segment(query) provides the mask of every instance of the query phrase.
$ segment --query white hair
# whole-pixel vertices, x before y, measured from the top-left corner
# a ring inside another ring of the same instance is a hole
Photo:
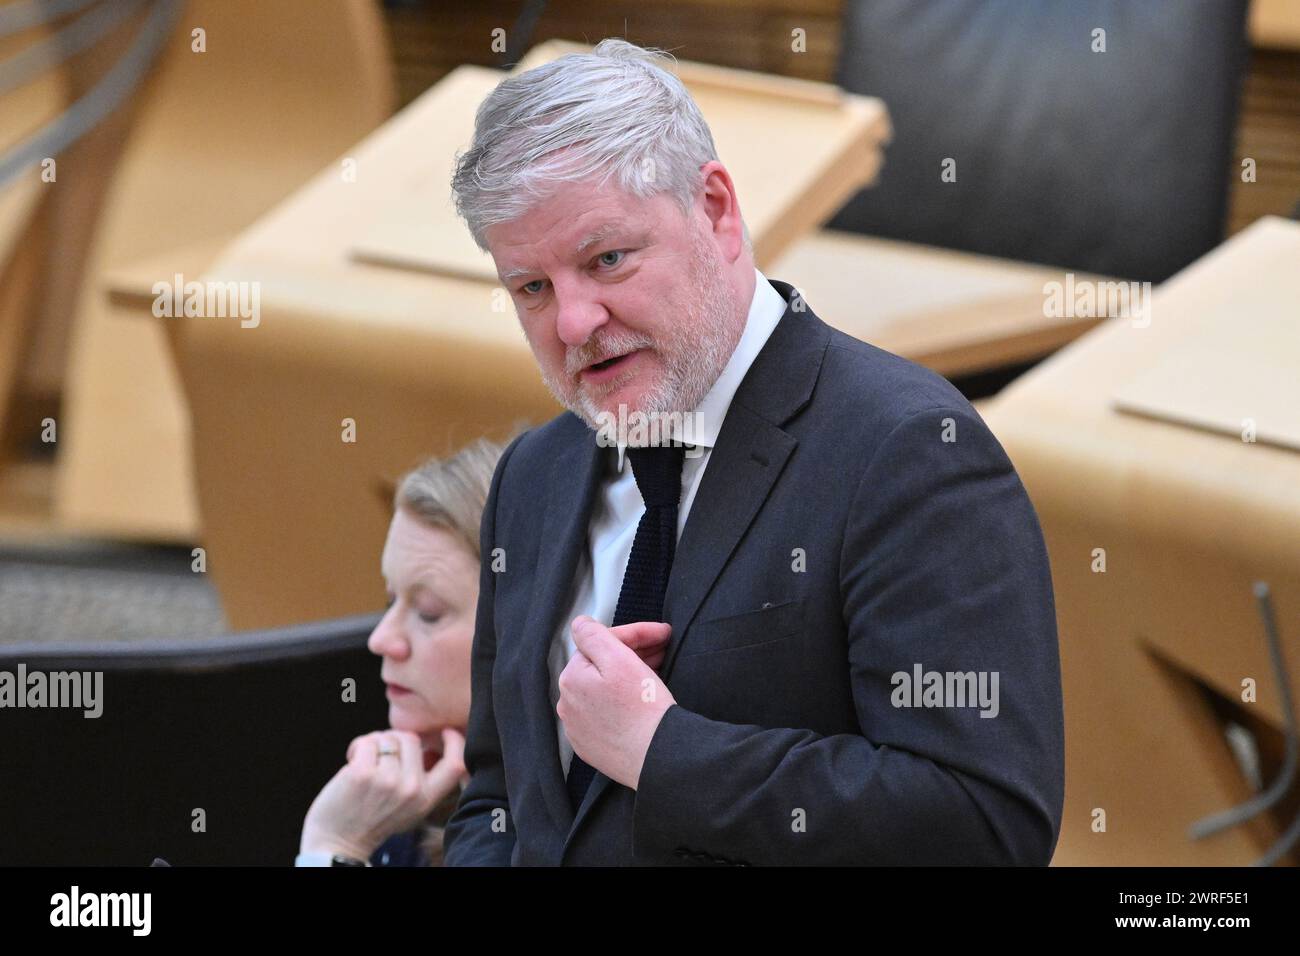
[[[481,250],[488,251],[484,233],[489,226],[521,218],[555,183],[583,181],[599,175],[598,186],[612,177],[624,189],[641,198],[668,192],[687,215],[703,182],[699,167],[718,157],[709,127],[683,84],[667,67],[672,55],[611,37],[600,42],[592,52],[565,56],[502,81],[478,108],[472,145],[457,157],[451,186],[457,209]]]

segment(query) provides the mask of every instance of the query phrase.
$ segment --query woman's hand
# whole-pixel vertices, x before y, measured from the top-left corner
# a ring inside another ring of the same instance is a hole
[[[421,742],[415,734],[394,730],[378,731],[354,739],[348,747],[347,762],[317,795],[305,817],[300,848],[302,853],[325,852],[366,861],[389,836],[411,829],[422,821],[443,798],[451,793],[465,775],[463,734],[449,727],[442,731],[443,752],[439,760],[426,772]]]

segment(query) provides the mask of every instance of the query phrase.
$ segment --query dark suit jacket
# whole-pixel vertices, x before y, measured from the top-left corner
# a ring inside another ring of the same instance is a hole
[[[572,600],[573,578],[598,486],[600,449],[593,431],[569,412],[515,439],[497,466],[481,525],[483,564],[474,646],[466,761],[472,777],[446,830],[446,864],[1048,864],[1056,843],[1063,801],[1063,714],[1053,596],[1048,560],[1036,516],[1011,462],[973,408],[946,379],[823,324],[787,283],[771,281],[789,305],[732,400],[678,544],[664,607],[673,635],[660,673],[676,701],[657,727],[635,792],[598,774],[575,818],[566,798],[548,689],[547,649]],[[914,674],[921,672],[997,672],[999,701],[997,717],[981,717],[978,706],[900,707],[895,674]],[[502,549],[505,570],[491,571],[494,549]]]
[[[371,855],[370,864],[376,867],[423,867],[444,865],[442,850],[435,840],[432,847],[426,847],[426,825],[421,825],[410,830],[392,835]],[[426,824],[443,828],[457,804],[458,791],[454,791],[436,804],[426,820]]]
[[[419,867],[428,866],[430,861],[421,849],[420,844],[422,832],[418,829],[392,835],[373,853],[370,859],[371,865],[377,867]]]

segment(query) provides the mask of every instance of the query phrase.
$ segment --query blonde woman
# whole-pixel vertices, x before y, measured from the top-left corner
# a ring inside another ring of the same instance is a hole
[[[482,510],[502,446],[480,439],[446,460],[432,459],[404,477],[395,494],[394,513],[381,560],[390,605],[368,641],[369,649],[382,658],[381,673],[389,703],[389,727],[354,739],[347,750],[347,761],[313,801],[304,822],[297,865],[441,865],[443,823],[453,810],[465,778],[463,754],[470,699],[470,660],[479,585],[479,527]]]

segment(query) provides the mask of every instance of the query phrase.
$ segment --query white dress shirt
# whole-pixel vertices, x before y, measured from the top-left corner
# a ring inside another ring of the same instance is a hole
[[[638,524],[646,508],[621,444],[607,449],[606,476],[594,503],[587,536],[587,546],[576,567],[574,601],[555,634],[548,659],[552,712],[559,701],[558,678],[575,651],[570,624],[575,617],[584,614],[611,626]],[[693,422],[697,426],[687,437],[699,448],[684,458],[677,530],[679,541],[692,503],[735,392],[788,306],[784,299],[755,268],[755,288],[743,332],[726,366],[695,411]],[[562,767],[566,777],[573,753],[560,720],[555,718]]]

